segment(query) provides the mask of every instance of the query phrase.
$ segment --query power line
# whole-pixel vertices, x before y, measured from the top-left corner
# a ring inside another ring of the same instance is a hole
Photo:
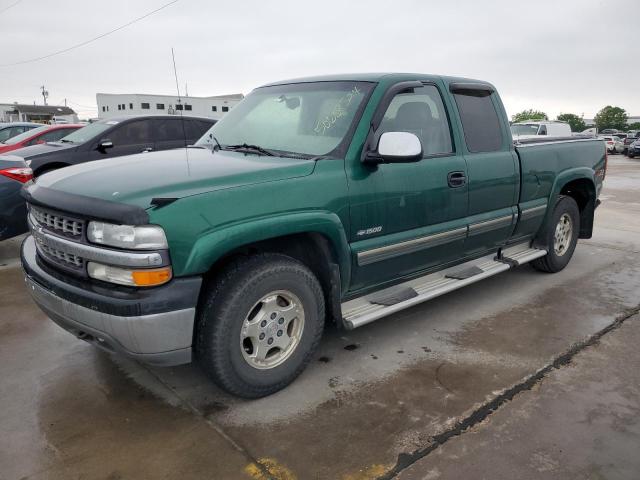
[[[15,2],[0,10],[0,13],[2,13],[6,11],[20,3],[21,3],[22,0],[17,0]]]
[[[17,62],[5,64],[0,64],[0,67],[6,67],[20,65],[34,62],[53,57],[60,54],[65,53],[93,42],[125,28],[158,12],[178,2],[180,0],[173,0],[158,8],[136,18],[129,22],[114,29],[97,36],[88,40],[69,47],[43,56]]]

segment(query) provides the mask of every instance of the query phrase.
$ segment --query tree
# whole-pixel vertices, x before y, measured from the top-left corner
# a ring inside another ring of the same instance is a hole
[[[640,130],[640,122],[635,122],[630,124],[627,126],[628,130]]]
[[[599,131],[606,129],[612,129],[625,130],[628,128],[627,123],[628,116],[625,110],[619,107],[615,107],[609,105],[599,111],[594,118],[594,121]]]
[[[582,118],[575,114],[567,113],[563,113],[557,116],[557,120],[560,121],[567,122],[570,126],[572,132],[583,132],[586,128],[586,124]]]
[[[512,116],[512,122],[535,121],[548,120],[548,116],[544,112],[531,109],[525,110],[516,114]]]

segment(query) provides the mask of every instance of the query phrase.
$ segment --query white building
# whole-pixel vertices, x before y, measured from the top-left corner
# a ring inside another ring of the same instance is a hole
[[[119,94],[97,93],[96,97],[98,109],[98,115],[100,119],[126,115],[154,115],[178,114],[182,111],[186,115],[219,119],[245,96],[241,94],[236,94],[206,97],[183,97],[179,99],[176,95],[126,94]]]

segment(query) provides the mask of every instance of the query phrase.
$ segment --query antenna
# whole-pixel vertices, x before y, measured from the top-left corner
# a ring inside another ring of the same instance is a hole
[[[183,114],[184,108],[183,105],[182,110],[179,110],[180,114],[183,133],[185,152],[187,164],[187,172],[190,177],[190,168],[188,155],[186,131],[185,127]],[[176,87],[178,98],[178,104],[181,104],[181,100],[179,88],[179,85],[175,60],[175,55],[173,47],[171,49],[173,65],[175,81],[176,83]]]

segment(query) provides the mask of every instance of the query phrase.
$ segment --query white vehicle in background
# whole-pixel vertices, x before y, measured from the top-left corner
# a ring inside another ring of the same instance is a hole
[[[618,153],[622,153],[624,149],[624,144],[622,140],[618,136],[612,135],[599,135],[598,137],[604,140],[606,144],[607,152],[613,154]]]
[[[526,122],[519,122],[511,124],[511,132],[514,140],[533,138],[538,136],[559,137],[570,137],[572,134],[570,126],[568,123],[559,121],[528,121]]]

